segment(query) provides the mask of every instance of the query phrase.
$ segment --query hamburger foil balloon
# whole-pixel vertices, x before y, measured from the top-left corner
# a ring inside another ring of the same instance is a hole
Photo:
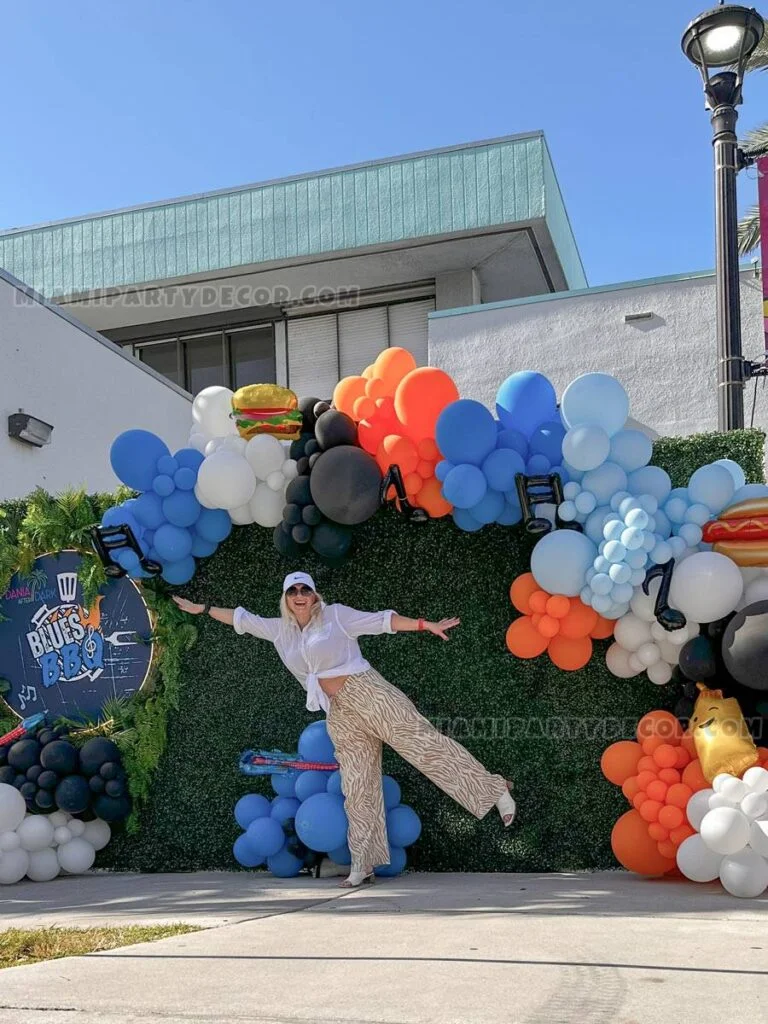
[[[233,417],[240,436],[247,440],[261,434],[270,434],[281,440],[293,441],[299,439],[303,418],[298,406],[297,396],[290,390],[275,384],[253,384],[238,389],[232,396]]]
[[[740,776],[745,770],[758,762],[759,756],[736,698],[724,698],[721,690],[708,688],[698,682],[699,693],[689,725],[689,731],[693,736],[696,750],[704,777],[710,782],[719,774],[724,773]]]

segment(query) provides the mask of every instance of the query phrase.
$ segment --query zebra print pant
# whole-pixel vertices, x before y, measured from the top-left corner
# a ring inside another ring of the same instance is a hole
[[[387,744],[473,815],[481,819],[507,790],[504,777],[490,774],[462,745],[440,732],[419,712],[408,697],[372,668],[347,678],[340,691],[332,698],[326,726],[334,744],[341,775],[346,811],[349,823],[348,840],[354,870],[390,863],[382,787],[382,741]]]

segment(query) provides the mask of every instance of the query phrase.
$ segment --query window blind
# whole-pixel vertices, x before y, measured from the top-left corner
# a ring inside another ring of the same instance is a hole
[[[388,346],[388,324],[386,307],[374,307],[365,309],[339,313],[340,377],[361,374],[366,367],[373,362],[379,353]]]
[[[288,321],[288,386],[299,397],[314,396],[322,400],[329,400],[339,378],[338,367],[337,333],[336,314],[320,316],[311,316]]]
[[[396,304],[389,307],[389,346],[398,346],[406,349],[412,353],[418,365],[423,366],[428,364],[428,314],[436,308],[433,298],[418,301]]]

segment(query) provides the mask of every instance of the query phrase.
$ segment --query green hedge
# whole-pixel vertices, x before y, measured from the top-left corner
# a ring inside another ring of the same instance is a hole
[[[514,780],[520,818],[510,831],[503,830],[495,811],[478,823],[391,751],[385,751],[385,768],[401,782],[404,801],[413,805],[422,817],[423,835],[410,852],[410,865],[421,870],[513,871],[573,870],[614,866],[609,840],[612,824],[627,806],[619,790],[603,779],[598,764],[607,743],[629,732],[639,717],[651,708],[674,705],[679,693],[673,685],[661,690],[648,682],[617,680],[604,668],[604,643],[584,671],[559,672],[546,656],[526,662],[511,658],[504,645],[505,631],[514,614],[507,594],[513,578],[528,570],[532,543],[522,530],[489,526],[476,534],[463,533],[445,519],[420,526],[405,522],[393,512],[383,512],[357,530],[355,557],[343,568],[328,569],[310,554],[300,564],[314,575],[325,598],[366,609],[394,607],[403,614],[433,618],[458,614],[463,622],[447,644],[429,635],[410,634],[363,639],[363,652],[384,675],[403,689],[430,719],[453,723],[452,732],[490,769]],[[127,870],[168,871],[234,868],[231,847],[238,831],[231,812],[236,800],[247,791],[271,792],[268,782],[248,780],[236,771],[240,751],[256,746],[295,750],[299,733],[314,718],[305,711],[303,691],[282,666],[272,647],[210,620],[200,620],[199,642],[183,656],[179,709],[170,716],[167,746],[137,835],[118,835],[100,857],[103,865]],[[276,614],[280,580],[290,566],[274,551],[269,530],[238,527],[183,591],[189,597],[229,606],[240,604],[264,615]],[[751,481],[762,481],[764,436],[756,430],[657,442],[654,458],[682,485],[695,468],[715,458],[730,457],[741,463]]]

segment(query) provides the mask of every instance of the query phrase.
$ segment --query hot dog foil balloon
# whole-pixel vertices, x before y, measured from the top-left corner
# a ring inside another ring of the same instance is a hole
[[[747,769],[758,762],[759,756],[736,698],[724,698],[721,690],[711,690],[698,682],[700,693],[696,701],[688,730],[693,736],[703,775],[710,783],[719,773],[729,773],[738,777]]]
[[[737,503],[722,511],[717,519],[706,523],[703,529],[703,540],[714,545],[715,551],[728,557],[738,565],[744,567],[768,566],[768,498],[756,498]]]

